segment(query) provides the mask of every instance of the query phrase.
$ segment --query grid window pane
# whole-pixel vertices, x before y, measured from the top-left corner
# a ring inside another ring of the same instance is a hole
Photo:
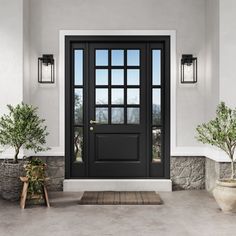
[[[127,107],[127,123],[130,124],[139,124],[140,120],[140,108],[133,107],[129,107],[128,109]]]
[[[106,69],[96,69],[96,85],[108,85],[108,70]]]
[[[124,122],[124,108],[112,108],[111,111],[112,112],[111,117],[111,123],[114,124],[123,124]]]
[[[108,50],[104,50],[98,49],[96,51],[96,60],[95,65],[98,66],[108,66]]]
[[[74,121],[76,125],[81,124],[83,124],[83,89],[79,88],[80,89],[75,89],[74,92]]]
[[[161,83],[161,78],[160,80],[161,76],[161,50],[152,50],[152,81],[153,85],[160,85]]]
[[[103,108],[97,107],[96,110],[96,121],[101,124],[107,124],[108,122],[108,108]]]
[[[129,88],[131,89],[127,89],[127,104],[139,104],[140,102],[140,98],[139,89],[133,88]]]
[[[127,85],[139,85],[140,83],[140,70],[138,69],[127,69]]]
[[[152,96],[153,100],[152,98],[152,112],[153,124],[156,125],[160,125],[161,123],[161,91],[158,87],[158,89],[153,89],[152,92],[153,93]]]
[[[98,88],[96,90],[96,104],[108,104],[108,89]]]
[[[139,66],[140,64],[140,50],[136,50],[132,49],[133,50],[127,50],[127,65],[130,66]]]
[[[83,128],[81,127],[76,127],[74,133],[74,158],[75,162],[83,162]]]
[[[124,104],[124,89],[111,89],[111,103],[114,104]]]
[[[124,70],[122,69],[112,69],[111,72],[111,84],[114,85],[124,85]]]
[[[155,162],[161,162],[161,130],[156,128],[153,128],[152,131],[152,161]]]
[[[111,65],[114,66],[123,66],[124,64],[124,50],[111,50]]]
[[[75,85],[82,85],[83,83],[83,50],[79,49],[81,50],[75,50],[74,53],[74,81]]]

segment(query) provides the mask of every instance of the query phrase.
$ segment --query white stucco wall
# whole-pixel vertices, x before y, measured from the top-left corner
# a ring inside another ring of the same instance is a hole
[[[9,103],[15,104],[23,100],[39,107],[39,114],[46,119],[49,131],[48,144],[55,148],[49,154],[62,155],[63,145],[60,146],[59,142],[61,131],[64,127],[59,122],[60,105],[59,100],[60,96],[59,65],[59,30],[176,30],[176,60],[177,64],[176,71],[176,98],[177,126],[171,128],[176,130],[176,136],[178,150],[177,155],[203,155],[214,156],[211,151],[206,151],[194,140],[195,128],[198,124],[211,118],[215,112],[215,107],[221,99],[232,106],[236,105],[236,94],[234,90],[235,79],[234,66],[234,56],[236,37],[235,24],[236,0],[137,0],[134,5],[134,0],[103,0],[97,1],[69,0],[0,0],[0,83],[0,114],[6,111],[4,106]],[[44,53],[53,53],[56,60],[56,83],[52,85],[40,85],[37,81],[37,58]],[[180,62],[181,54],[190,53],[198,57],[198,83],[194,85],[181,85],[179,75]]]
[[[206,70],[205,85],[206,97],[205,95],[206,103],[206,120],[212,119],[215,115],[215,109],[219,102],[219,0],[207,0],[206,3]]]
[[[23,0],[0,0],[0,116],[7,111],[6,104],[17,104],[23,100]]]
[[[236,0],[220,0],[220,96],[220,100],[225,101],[229,105],[236,108],[236,77],[235,68],[236,64],[235,60],[236,50]]]
[[[179,83],[179,77],[177,74],[177,95],[176,99],[177,103],[177,144],[180,146],[200,146],[194,139],[194,134],[196,125],[204,121],[205,111],[204,107],[205,71],[205,0],[201,0],[197,1],[193,0],[139,0],[135,1],[135,7],[133,0],[126,0],[112,1],[108,0],[94,1],[70,0],[30,0],[30,46],[31,50],[30,55],[31,68],[29,97],[31,103],[40,107],[40,113],[47,121],[50,134],[48,141],[51,146],[57,146],[59,141],[59,121],[59,85],[58,81],[59,33],[60,30],[78,30],[82,29],[91,30],[103,29],[122,30],[132,29],[149,30],[176,30],[177,36],[177,72],[179,75],[179,64],[180,58],[183,53],[192,53],[198,57],[199,67],[198,84],[194,86],[184,86]],[[56,84],[52,86],[40,86],[37,81],[37,58],[43,53],[50,53],[55,54],[57,75],[56,78]]]

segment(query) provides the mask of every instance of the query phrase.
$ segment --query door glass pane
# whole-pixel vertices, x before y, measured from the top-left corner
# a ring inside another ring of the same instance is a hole
[[[160,125],[161,123],[161,95],[160,97],[161,93],[160,93],[161,91],[158,87],[158,89],[153,89],[152,92],[153,93],[152,96],[153,99],[152,103],[153,101],[152,108],[152,112],[153,124],[156,125]]]
[[[107,124],[108,122],[108,108],[103,108],[97,107],[96,110],[96,121],[101,124]]]
[[[127,50],[127,65],[130,66],[139,66],[140,64],[140,50],[136,50],[132,49],[133,50]]]
[[[74,53],[74,81],[75,85],[82,85],[83,83],[83,50],[79,49],[81,50],[75,50]]]
[[[96,104],[108,104],[108,89],[102,89],[104,88],[100,89],[102,88],[97,88],[96,91]]]
[[[153,85],[160,85],[161,83],[161,78],[160,80],[161,76],[161,50],[152,50],[152,81]]]
[[[111,89],[111,103],[114,104],[124,104],[124,89]]]
[[[153,128],[152,131],[152,161],[155,162],[161,162],[161,130],[156,128]]]
[[[124,50],[111,50],[111,65],[114,66],[123,66],[124,64]]]
[[[108,50],[103,50],[97,49],[96,52],[96,60],[95,65],[98,66],[108,66]]]
[[[127,69],[127,85],[139,85],[140,83],[140,70],[138,69]]]
[[[106,69],[96,69],[96,85],[108,85],[108,70]]]
[[[74,154],[75,162],[83,162],[83,128],[81,127],[77,127],[75,128],[74,139]]]
[[[76,125],[81,124],[83,124],[83,89],[79,88],[80,89],[75,89],[74,96],[74,121]]]
[[[123,124],[124,122],[124,108],[112,108],[111,110],[112,114],[111,119],[112,124]]]
[[[111,84],[114,85],[124,85],[124,70],[122,69],[112,69],[111,72]]]
[[[127,104],[139,104],[140,100],[139,102],[140,98],[139,100],[140,96],[139,93],[139,89],[135,89],[132,88],[128,89],[127,90]]]
[[[141,109],[134,107],[131,107],[127,108],[127,123],[130,124],[139,124],[140,120],[140,114],[139,110]]]

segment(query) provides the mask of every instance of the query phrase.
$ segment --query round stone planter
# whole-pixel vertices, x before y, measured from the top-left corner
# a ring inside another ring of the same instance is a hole
[[[216,182],[216,186],[214,190],[213,191],[213,196],[214,196],[216,201],[223,212],[236,212],[236,179],[235,181],[225,180],[220,180]]]
[[[12,201],[16,201],[19,200],[22,187],[22,184],[19,177],[22,176],[23,176],[24,170],[23,166],[24,164],[23,160],[16,164],[9,161],[5,161],[1,164],[0,168],[1,188],[1,194],[2,198],[8,200]]]

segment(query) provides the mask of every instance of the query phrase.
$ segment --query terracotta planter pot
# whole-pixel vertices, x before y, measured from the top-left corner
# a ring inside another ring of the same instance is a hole
[[[223,212],[236,212],[236,179],[235,181],[225,180],[220,180],[216,182],[216,186],[214,190],[213,191],[213,195],[220,208],[221,208]]]

